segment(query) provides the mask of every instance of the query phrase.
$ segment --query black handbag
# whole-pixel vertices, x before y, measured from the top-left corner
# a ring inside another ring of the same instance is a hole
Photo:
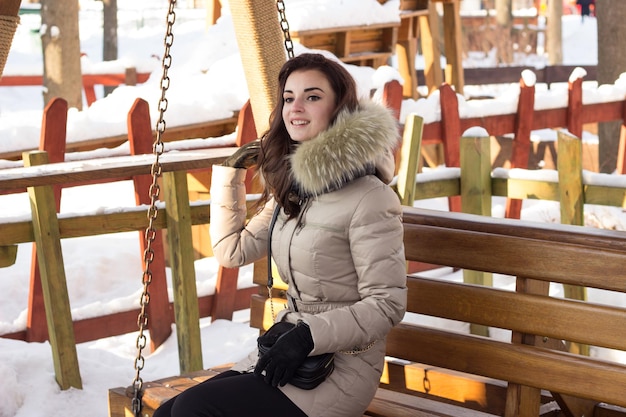
[[[330,375],[334,369],[334,353],[326,353],[307,357],[298,368],[289,383],[299,388],[306,390],[314,389]],[[260,356],[266,353],[273,345],[273,343],[263,343],[259,342],[258,347]],[[283,331],[285,332],[296,326],[294,324],[282,322],[281,327],[292,325]],[[277,324],[274,324],[268,332],[272,330]],[[281,335],[276,340],[280,339]]]
[[[313,356],[308,356],[299,367],[296,371],[293,377],[288,383],[302,389],[309,390],[314,389],[330,375],[334,369],[334,353],[326,353]],[[296,325],[292,323],[282,322],[273,325],[267,332],[282,333],[271,341],[267,339],[259,338],[258,349],[260,356],[266,353],[281,336]],[[277,203],[268,230],[268,252],[267,256],[268,268],[268,285],[270,303],[272,299],[271,291],[273,284],[273,279],[271,265],[271,239],[272,233],[280,208]],[[276,326],[280,324],[280,330]]]

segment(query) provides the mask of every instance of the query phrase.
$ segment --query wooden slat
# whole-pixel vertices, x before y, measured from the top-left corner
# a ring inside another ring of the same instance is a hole
[[[405,324],[400,324],[393,329],[389,335],[387,345],[387,355],[459,371],[512,382],[617,405],[626,406],[626,398],[623,394],[623,387],[626,382],[626,366],[618,364],[614,364],[570,354],[524,345],[516,345],[476,336],[458,334],[448,331]]]
[[[544,336],[559,340],[563,339],[621,350],[626,350],[626,343],[620,329],[626,328],[626,309],[616,307],[575,302],[571,300],[518,293],[494,288],[422,278],[409,277],[407,283],[409,290],[407,311],[465,322],[482,324],[488,326]],[[530,320],[539,312],[547,320]],[[546,266],[533,265],[542,269]],[[533,264],[529,262],[528,267],[532,268]],[[564,258],[564,262],[573,262]]]
[[[465,417],[488,417],[493,415],[462,407],[435,401],[427,399],[379,388],[374,399],[364,415],[374,417],[430,417],[434,416]]]
[[[548,248],[551,243],[536,241],[525,241],[510,237],[502,236],[498,239],[487,233],[481,233],[443,230],[439,228],[424,226],[408,225],[405,229],[405,238],[420,240],[424,242],[406,247],[407,259],[476,270],[485,270],[514,276],[522,275],[538,279],[619,291],[625,291],[626,285],[625,272],[623,266],[624,253],[599,249],[590,249],[586,252],[582,246],[563,244],[556,253]],[[528,262],[537,262],[547,266],[560,264],[560,268],[546,268],[544,272],[527,271]],[[562,259],[572,258],[582,256],[590,261],[583,265],[579,263],[569,264],[562,263]],[[600,267],[606,275],[598,276],[593,274]],[[497,252],[499,257],[489,256]],[[450,246],[452,240],[455,244]],[[506,259],[506,264],[501,260]]]
[[[150,174],[151,167],[154,159],[153,155],[141,155],[139,156],[127,156],[104,158],[93,161],[66,162],[38,167],[13,168],[0,170],[0,190],[23,189],[30,186],[64,184],[78,184],[98,180],[107,180],[126,179],[136,175]],[[162,155],[160,160],[163,172],[192,170],[209,168],[214,164],[218,164],[234,152],[237,148],[213,148],[208,150],[170,152]]]
[[[462,373],[419,363],[408,363],[392,358],[388,358],[385,363],[385,369],[381,378],[380,387],[388,390],[447,403],[462,407],[495,415],[502,415],[505,407],[506,382]]]

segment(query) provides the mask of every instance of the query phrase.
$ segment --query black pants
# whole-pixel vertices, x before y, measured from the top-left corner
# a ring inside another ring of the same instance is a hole
[[[234,371],[226,371],[212,378],[186,390],[163,404],[155,412],[153,417],[279,417],[307,417],[291,400],[278,389],[266,384],[262,378],[257,377],[253,374],[241,373]]]

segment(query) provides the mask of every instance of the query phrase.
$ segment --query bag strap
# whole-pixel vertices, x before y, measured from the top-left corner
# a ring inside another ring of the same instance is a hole
[[[271,245],[273,229],[275,225],[280,209],[280,205],[276,204],[269,226],[268,231],[267,254],[268,275],[267,278],[267,286],[270,291],[273,286],[272,264],[271,251]]]

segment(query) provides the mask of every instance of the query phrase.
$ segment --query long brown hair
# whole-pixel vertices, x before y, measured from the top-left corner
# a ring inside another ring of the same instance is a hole
[[[259,203],[263,205],[272,195],[290,218],[297,216],[300,210],[300,204],[299,197],[293,193],[294,189],[290,162],[288,157],[295,149],[297,143],[291,139],[286,129],[282,115],[284,103],[283,95],[286,82],[288,78],[294,71],[317,70],[324,74],[335,94],[336,99],[334,112],[331,118],[331,125],[335,120],[337,115],[343,110],[354,111],[358,105],[358,99],[356,83],[347,70],[339,63],[327,58],[320,54],[306,53],[290,59],[282,66],[278,79],[277,104],[270,115],[270,125],[261,142],[261,151],[257,162],[259,170],[265,182],[265,187]]]

